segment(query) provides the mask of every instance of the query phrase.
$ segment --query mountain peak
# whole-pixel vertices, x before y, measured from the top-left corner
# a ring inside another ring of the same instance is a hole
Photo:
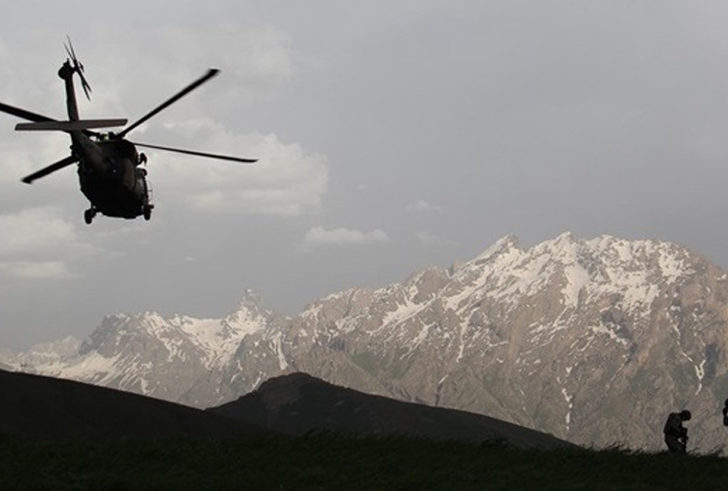
[[[579,239],[575,238],[571,231],[565,231],[557,236],[557,237],[550,242],[555,245],[562,246],[568,246],[580,242]]]
[[[235,308],[236,311],[241,310],[249,310],[256,311],[263,310],[263,300],[261,295],[253,289],[249,288],[244,291],[242,296],[238,302]]]
[[[293,372],[269,378],[263,382],[255,391],[264,392],[274,390],[286,390],[291,388],[296,389],[302,385],[310,383],[319,383],[328,384],[321,379],[308,374],[304,372]]]
[[[569,443],[552,436],[482,415],[451,409],[401,401],[348,388],[299,372],[273,378],[263,383],[259,389],[237,400],[209,410],[214,413],[261,425],[273,430],[296,435],[301,435],[313,431],[332,431],[363,435],[408,435],[449,441],[456,440],[481,442],[495,440],[503,441],[518,448],[538,448],[547,449],[572,447]]]
[[[520,250],[520,242],[518,238],[515,234],[510,234],[501,238],[475,258],[475,262],[481,262],[489,260],[513,250]]]

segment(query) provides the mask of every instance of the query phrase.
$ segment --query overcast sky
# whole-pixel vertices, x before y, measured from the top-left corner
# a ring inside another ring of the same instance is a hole
[[[137,119],[213,66],[222,70],[220,75],[130,134],[138,141],[261,158],[256,165],[233,164],[147,150],[155,209],[151,222],[98,217],[90,227],[82,219],[89,202],[81,195],[73,166],[27,186],[19,181],[22,176],[68,155],[69,138],[62,134],[13,132],[17,118],[0,113],[0,348],[25,349],[32,343],[89,334],[106,313],[152,311],[218,318],[231,311],[248,287],[260,293],[269,309],[293,315],[311,300],[353,286],[384,286],[424,267],[470,259],[502,236],[515,233],[526,247],[569,230],[582,239],[602,235],[670,240],[692,248],[725,268],[728,264],[728,194],[728,3],[721,1],[620,0],[386,1],[187,1],[61,2],[0,0],[0,101],[59,119],[66,118],[63,85],[55,73],[65,58],[63,42],[69,34],[93,88],[92,101],[80,100],[81,117]]]

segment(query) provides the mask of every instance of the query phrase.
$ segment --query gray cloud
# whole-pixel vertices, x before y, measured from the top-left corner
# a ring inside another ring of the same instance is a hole
[[[213,66],[222,74],[133,132],[138,141],[261,158],[257,165],[239,165],[149,151],[149,170],[156,206],[151,222],[98,218],[90,228],[81,222],[85,202],[72,166],[27,187],[18,179],[69,154],[67,135],[14,133],[16,118],[0,114],[0,220],[13,235],[0,234],[0,322],[4,327],[0,345],[13,347],[68,334],[86,335],[106,312],[147,310],[218,316],[233,306],[246,287],[256,288],[272,307],[291,314],[316,297],[358,284],[377,286],[404,278],[418,268],[471,258],[500,237],[515,232],[525,245],[550,238],[568,229],[581,238],[607,234],[632,238],[661,238],[686,245],[727,266],[728,233],[721,225],[728,210],[723,183],[727,182],[728,44],[725,40],[728,6],[721,2],[615,2],[611,0],[515,2],[509,0],[336,3],[197,2],[180,0],[172,10],[167,2],[134,0],[83,11],[84,22],[78,23],[80,4],[28,1],[0,20],[0,101],[57,118],[65,117],[63,85],[55,73],[65,56],[62,44],[69,33],[94,89],[92,101],[79,100],[82,117],[125,117],[135,120]],[[324,228],[321,224],[356,224],[356,228]]]
[[[306,232],[303,242],[303,249],[309,249],[314,247],[327,246],[345,246],[367,244],[386,242],[390,240],[388,235],[380,229],[364,232],[358,230],[341,227],[332,229],[328,229],[318,226],[312,228]]]
[[[459,244],[455,241],[441,237],[434,233],[430,231],[421,231],[416,234],[417,239],[422,243],[428,246],[438,247],[449,246],[455,246]]]
[[[293,216],[320,211],[323,194],[326,190],[329,179],[326,158],[319,154],[308,153],[298,144],[285,144],[274,134],[258,134],[238,135],[209,120],[205,119],[164,125],[170,134],[169,140],[194,141],[202,148],[211,149],[219,153],[249,156],[260,160],[254,164],[233,164],[223,161],[207,160],[201,165],[197,158],[180,157],[162,152],[149,152],[155,172],[155,178],[165,183],[158,196],[173,205],[184,204],[204,212]]]
[[[431,212],[440,213],[443,211],[440,206],[431,204],[425,200],[421,199],[407,205],[406,204],[405,211],[412,213],[424,213]]]
[[[0,270],[15,278],[34,280],[43,280],[66,279],[75,277],[70,271],[67,264],[61,261],[45,261],[29,262],[25,261],[13,262],[8,263],[0,261]]]
[[[74,277],[70,264],[83,258],[96,255],[99,250],[83,241],[74,225],[64,218],[60,210],[52,207],[27,208],[17,212],[0,215],[0,228],[3,232],[0,242],[0,277],[5,276],[26,279],[58,279]]]

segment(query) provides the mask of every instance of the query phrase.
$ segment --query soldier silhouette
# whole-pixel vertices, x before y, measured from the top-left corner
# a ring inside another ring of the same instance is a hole
[[[687,434],[687,430],[682,423],[691,419],[691,414],[689,410],[684,410],[679,413],[675,412],[671,413],[668,417],[664,427],[664,438],[670,452],[673,453],[686,453],[686,447],[688,438]]]
[[[724,406],[722,410],[723,418],[723,422],[724,426],[728,426],[728,399],[725,400]]]

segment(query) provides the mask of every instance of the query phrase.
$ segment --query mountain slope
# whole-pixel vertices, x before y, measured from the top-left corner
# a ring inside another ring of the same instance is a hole
[[[129,436],[150,437],[173,436],[226,436],[230,435],[253,436],[267,434],[262,428],[185,406],[106,388],[70,381],[35,375],[9,372],[0,370],[0,391],[3,395],[3,402],[0,406],[0,433],[49,437],[85,435],[90,436]]]
[[[477,414],[398,401],[380,396],[375,396],[331,384],[303,373],[294,373],[266,381],[255,391],[229,403],[213,408],[208,411],[285,433],[296,435],[303,435],[315,430],[336,432],[361,436],[377,435],[382,436],[404,435],[424,437],[430,439],[484,442],[489,441],[500,441],[519,448],[535,448],[544,449],[567,448],[571,445],[552,436]]]
[[[617,443],[635,448],[662,449],[661,428],[669,412],[687,407],[693,411],[690,446],[709,452],[723,443],[719,410],[728,393],[728,274],[698,255],[675,244],[648,240],[630,241],[607,236],[581,241],[568,233],[529,248],[522,248],[514,236],[505,237],[471,260],[448,269],[428,268],[399,283],[376,289],[349,289],[313,302],[300,315],[285,319],[263,309],[258,299],[250,293],[233,313],[220,320],[201,320],[178,316],[167,320],[154,313],[108,317],[76,354],[24,367],[31,371],[93,382],[204,407],[228,402],[256,388],[260,382],[283,373],[302,371],[341,386],[398,399],[475,412],[545,432],[579,444],[603,446]]]
[[[435,268],[414,275],[405,282],[377,290],[353,290],[321,300],[295,319],[282,349],[293,366],[336,383],[359,389],[377,387],[399,398],[477,412],[547,432],[576,443],[602,445],[619,444],[652,449],[662,448],[661,429],[668,412],[688,406],[694,412],[690,443],[707,452],[722,444],[722,427],[717,415],[727,392],[728,275],[699,256],[673,244],[650,241],[628,241],[607,237],[582,242],[568,234],[524,250],[513,236],[505,238],[474,259],[448,271]],[[363,372],[369,376],[365,385],[358,382]]]

